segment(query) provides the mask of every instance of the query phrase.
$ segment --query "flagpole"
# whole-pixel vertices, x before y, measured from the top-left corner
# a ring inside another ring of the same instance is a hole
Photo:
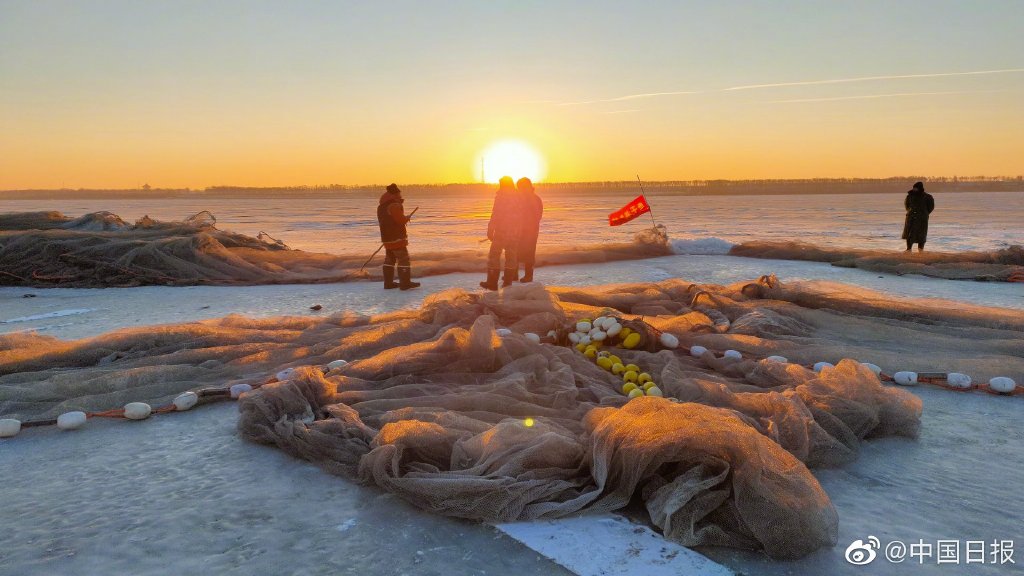
[[[639,175],[637,175],[637,179],[641,190],[642,195],[644,195],[648,208],[648,212],[652,219],[652,223],[656,229],[657,225],[655,220],[653,217],[653,211],[650,204],[649,200],[646,200],[645,194],[642,183],[640,179]]]

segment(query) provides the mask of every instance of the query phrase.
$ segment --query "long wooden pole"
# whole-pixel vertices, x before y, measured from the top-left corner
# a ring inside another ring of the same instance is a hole
[[[648,212],[652,219],[652,223],[656,229],[657,225],[655,220],[653,217],[653,211],[650,204],[649,200],[646,200],[645,194],[642,183],[640,179],[639,175],[637,175],[637,179],[641,190],[642,195],[644,195],[646,201],[648,206]]]
[[[365,268],[380,251],[380,250],[384,248],[384,244],[382,243],[373,254],[364,263],[359,270],[361,273]],[[410,218],[415,214],[419,207],[418,206],[407,216]]]

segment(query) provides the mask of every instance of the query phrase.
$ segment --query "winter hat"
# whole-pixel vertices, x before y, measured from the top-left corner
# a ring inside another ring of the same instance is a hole
[[[923,191],[924,189],[923,182],[918,181],[913,186],[914,190],[915,189]]]
[[[514,182],[510,176],[504,176],[499,179],[499,189],[514,189]]]
[[[388,193],[397,194],[401,195],[401,192],[397,185],[398,184],[393,183],[389,185],[388,185],[386,189]]]
[[[516,186],[519,191],[524,192],[532,192],[534,189],[532,182],[528,177],[522,177],[517,181]]]

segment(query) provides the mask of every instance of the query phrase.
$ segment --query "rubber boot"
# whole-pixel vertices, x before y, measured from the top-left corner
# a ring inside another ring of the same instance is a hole
[[[487,278],[484,282],[480,282],[479,285],[483,288],[488,290],[495,291],[498,289],[498,279],[501,271],[497,269],[488,269]]]
[[[406,266],[398,266],[399,289],[403,291],[420,287],[420,283],[411,281],[411,268]]]
[[[518,272],[517,268],[506,268],[504,271],[504,276],[502,284],[502,287],[509,287],[517,280]]]
[[[533,282],[534,265],[524,265],[524,274],[519,281],[523,283],[528,283]]]
[[[393,266],[384,265],[383,267],[384,289],[392,289],[400,287],[398,284],[394,282],[395,271],[395,267]]]

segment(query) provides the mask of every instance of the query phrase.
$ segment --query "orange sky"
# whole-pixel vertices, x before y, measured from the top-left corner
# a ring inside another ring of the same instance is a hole
[[[479,153],[494,141],[514,138],[528,143],[543,155],[547,181],[665,179],[926,175],[1016,175],[1024,171],[1024,41],[1012,24],[1021,20],[1022,4],[993,2],[984,13],[966,6],[937,9],[927,2],[824,7],[819,3],[797,3],[785,14],[740,3],[711,6],[655,3],[627,10],[616,4],[499,7],[465,2],[430,8],[411,2],[397,11],[379,5],[318,6],[182,3],[172,7],[143,3],[49,3],[12,1],[0,5],[0,184],[0,189],[79,187],[202,187],[221,184],[252,185],[467,182],[479,179]]]

